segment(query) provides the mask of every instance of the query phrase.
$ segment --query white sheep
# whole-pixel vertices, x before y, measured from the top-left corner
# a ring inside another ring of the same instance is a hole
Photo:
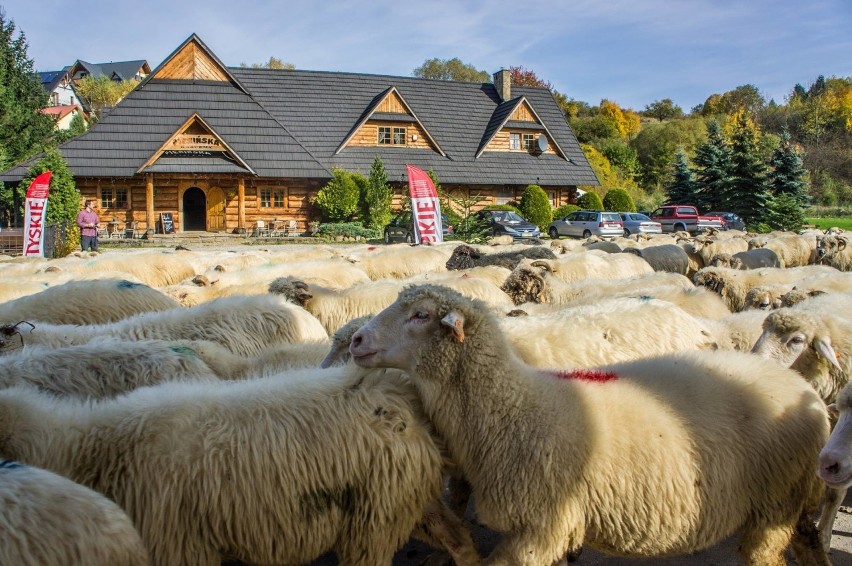
[[[819,475],[828,485],[837,489],[845,490],[852,486],[852,384],[846,384],[837,395],[834,407],[838,414],[838,419],[828,440],[822,450],[819,457],[820,464]]]
[[[64,284],[50,287],[38,293],[0,304],[0,324],[16,323],[22,320],[47,322],[57,324],[96,324],[114,322],[139,313],[163,311],[180,307],[179,303],[157,290],[145,285],[124,280],[106,280],[70,281]]]
[[[145,566],[149,564],[147,550],[129,517],[112,501],[98,493],[50,471],[8,460],[0,460],[0,564],[23,566],[66,566],[70,564],[84,564],[94,566]]]
[[[486,243],[490,246],[506,246],[514,244],[514,238],[509,235],[498,235],[500,236],[495,236],[489,239]]]
[[[369,247],[362,253],[351,254],[346,258],[364,271],[371,280],[390,279],[403,279],[421,273],[447,271],[445,265],[452,251],[452,246],[416,246],[402,245],[380,248],[373,246]]]
[[[743,310],[747,293],[751,288],[765,285],[789,283],[808,277],[829,274],[837,271],[830,267],[812,265],[808,266],[789,268],[764,268],[749,270],[740,270],[721,267],[705,267],[695,274],[694,281],[696,285],[704,286],[720,294],[732,312]]]
[[[515,269],[523,265],[530,265],[533,261],[537,265],[548,264],[551,272],[557,278],[569,283],[586,279],[625,279],[652,273],[654,269],[642,258],[632,254],[608,253],[601,251],[586,251],[588,252],[567,254],[560,256],[556,260],[540,259],[532,260],[528,259],[522,260]]]
[[[102,254],[92,258],[65,257],[51,261],[51,265],[65,271],[77,274],[83,274],[91,272],[125,272],[134,276],[147,285],[154,287],[162,287],[174,284],[195,275],[194,269],[182,252],[166,251],[129,250],[106,254]]]
[[[86,326],[39,324],[31,325],[24,324],[0,326],[0,354],[11,352],[23,345],[41,344],[53,347],[85,343],[96,337],[107,336],[129,340],[151,339],[172,340],[207,340],[219,343],[235,353],[250,356],[278,343],[307,342],[327,343],[328,334],[316,318],[302,308],[287,301],[283,297],[268,295],[226,297],[189,308],[174,309],[155,313],[143,313],[112,323]]]
[[[738,531],[741,536],[740,552],[748,564],[783,564],[785,547],[791,542],[799,564],[829,564],[820,546],[813,544],[816,529],[808,516],[819,503],[822,485],[814,473],[819,448],[828,436],[828,418],[821,399],[794,371],[747,353],[693,351],[599,368],[550,373],[528,367],[517,359],[488,309],[447,289],[426,285],[407,288],[396,301],[353,335],[350,352],[358,366],[406,370],[419,390],[425,409],[473,490],[478,520],[505,535],[486,562],[492,565],[548,565],[581,545],[611,553],[639,557],[669,556],[706,548]]]
[[[53,348],[42,346],[30,346],[4,356],[0,356],[0,389],[25,383],[51,393],[82,398],[107,398],[147,385],[152,385],[166,381],[191,380],[212,382],[218,380],[209,366],[190,345],[156,340],[129,341],[103,337],[84,344]]]
[[[285,374],[271,378],[215,384],[171,383],[140,389],[120,397],[93,403],[53,398],[29,389],[0,390],[0,454],[60,473],[111,498],[131,516],[148,550],[153,564],[187,564],[217,566],[226,558],[252,563],[304,564],[331,550],[342,564],[361,566],[390,565],[393,554],[423,518],[433,535],[455,537],[445,545],[459,564],[478,564],[475,548],[459,521],[435,529],[453,515],[439,505],[444,461],[409,384],[399,375],[372,376],[350,367]]]
[[[540,368],[589,367],[677,351],[714,348],[714,338],[708,328],[695,318],[671,303],[654,299],[613,298],[582,306],[568,307],[552,313],[534,316],[499,318],[500,326],[519,358],[528,364]]]
[[[748,243],[745,239],[736,237],[732,238],[722,239],[713,238],[705,235],[698,235],[692,242],[692,250],[701,257],[705,266],[708,266],[714,256],[723,253],[732,254],[748,250]]]
[[[782,267],[797,267],[816,263],[817,257],[817,238],[813,236],[785,233],[761,240],[755,239],[749,241],[749,249],[769,249],[775,252],[780,262]]]

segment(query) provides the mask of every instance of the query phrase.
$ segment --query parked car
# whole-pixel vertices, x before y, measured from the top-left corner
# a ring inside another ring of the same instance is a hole
[[[400,242],[414,243],[415,239],[414,232],[412,212],[409,210],[398,213],[384,229],[384,239],[385,243]],[[452,233],[452,227],[449,222],[449,218],[442,212],[441,217],[443,238],[446,239],[448,235]]]
[[[604,237],[614,237],[622,235],[624,229],[621,217],[618,212],[608,212],[581,210],[569,213],[564,218],[552,221],[547,230],[551,238],[556,239],[562,236],[573,236],[587,238],[593,235]]]
[[[741,217],[731,212],[707,212],[706,216],[716,216],[721,217],[724,221],[725,225],[724,229],[731,229],[745,231],[746,227],[745,223]]]
[[[623,232],[624,236],[628,236],[632,234],[658,234],[662,233],[662,227],[661,223],[651,220],[647,215],[640,213],[624,212],[619,213],[623,223]]]
[[[652,212],[649,216],[652,220],[660,222],[664,232],[671,232],[686,231],[693,235],[703,232],[709,228],[724,229],[724,220],[720,217],[709,215],[701,215],[696,207],[691,205],[682,205],[676,204],[662,206]]]
[[[542,234],[538,226],[528,221],[514,211],[498,210],[481,210],[476,213],[478,218],[489,225],[493,236],[509,235],[516,239],[537,238]]]

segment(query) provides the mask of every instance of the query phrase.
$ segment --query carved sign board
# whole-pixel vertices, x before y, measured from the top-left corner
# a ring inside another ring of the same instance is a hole
[[[167,149],[170,150],[193,151],[226,151],[226,149],[217,137],[207,134],[177,134],[171,141]]]

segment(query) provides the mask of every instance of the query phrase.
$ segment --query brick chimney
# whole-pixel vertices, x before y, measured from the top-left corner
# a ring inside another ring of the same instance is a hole
[[[502,103],[511,99],[511,80],[510,71],[506,69],[501,69],[501,70],[493,74],[493,84]]]

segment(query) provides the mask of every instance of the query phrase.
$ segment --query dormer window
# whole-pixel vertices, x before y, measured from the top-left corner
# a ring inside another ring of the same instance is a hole
[[[378,145],[406,145],[406,128],[400,127],[378,126]]]
[[[521,138],[519,133],[509,133],[509,150],[521,150]]]
[[[523,136],[523,148],[526,150],[533,150],[535,147],[535,134],[527,134],[526,132]]]

